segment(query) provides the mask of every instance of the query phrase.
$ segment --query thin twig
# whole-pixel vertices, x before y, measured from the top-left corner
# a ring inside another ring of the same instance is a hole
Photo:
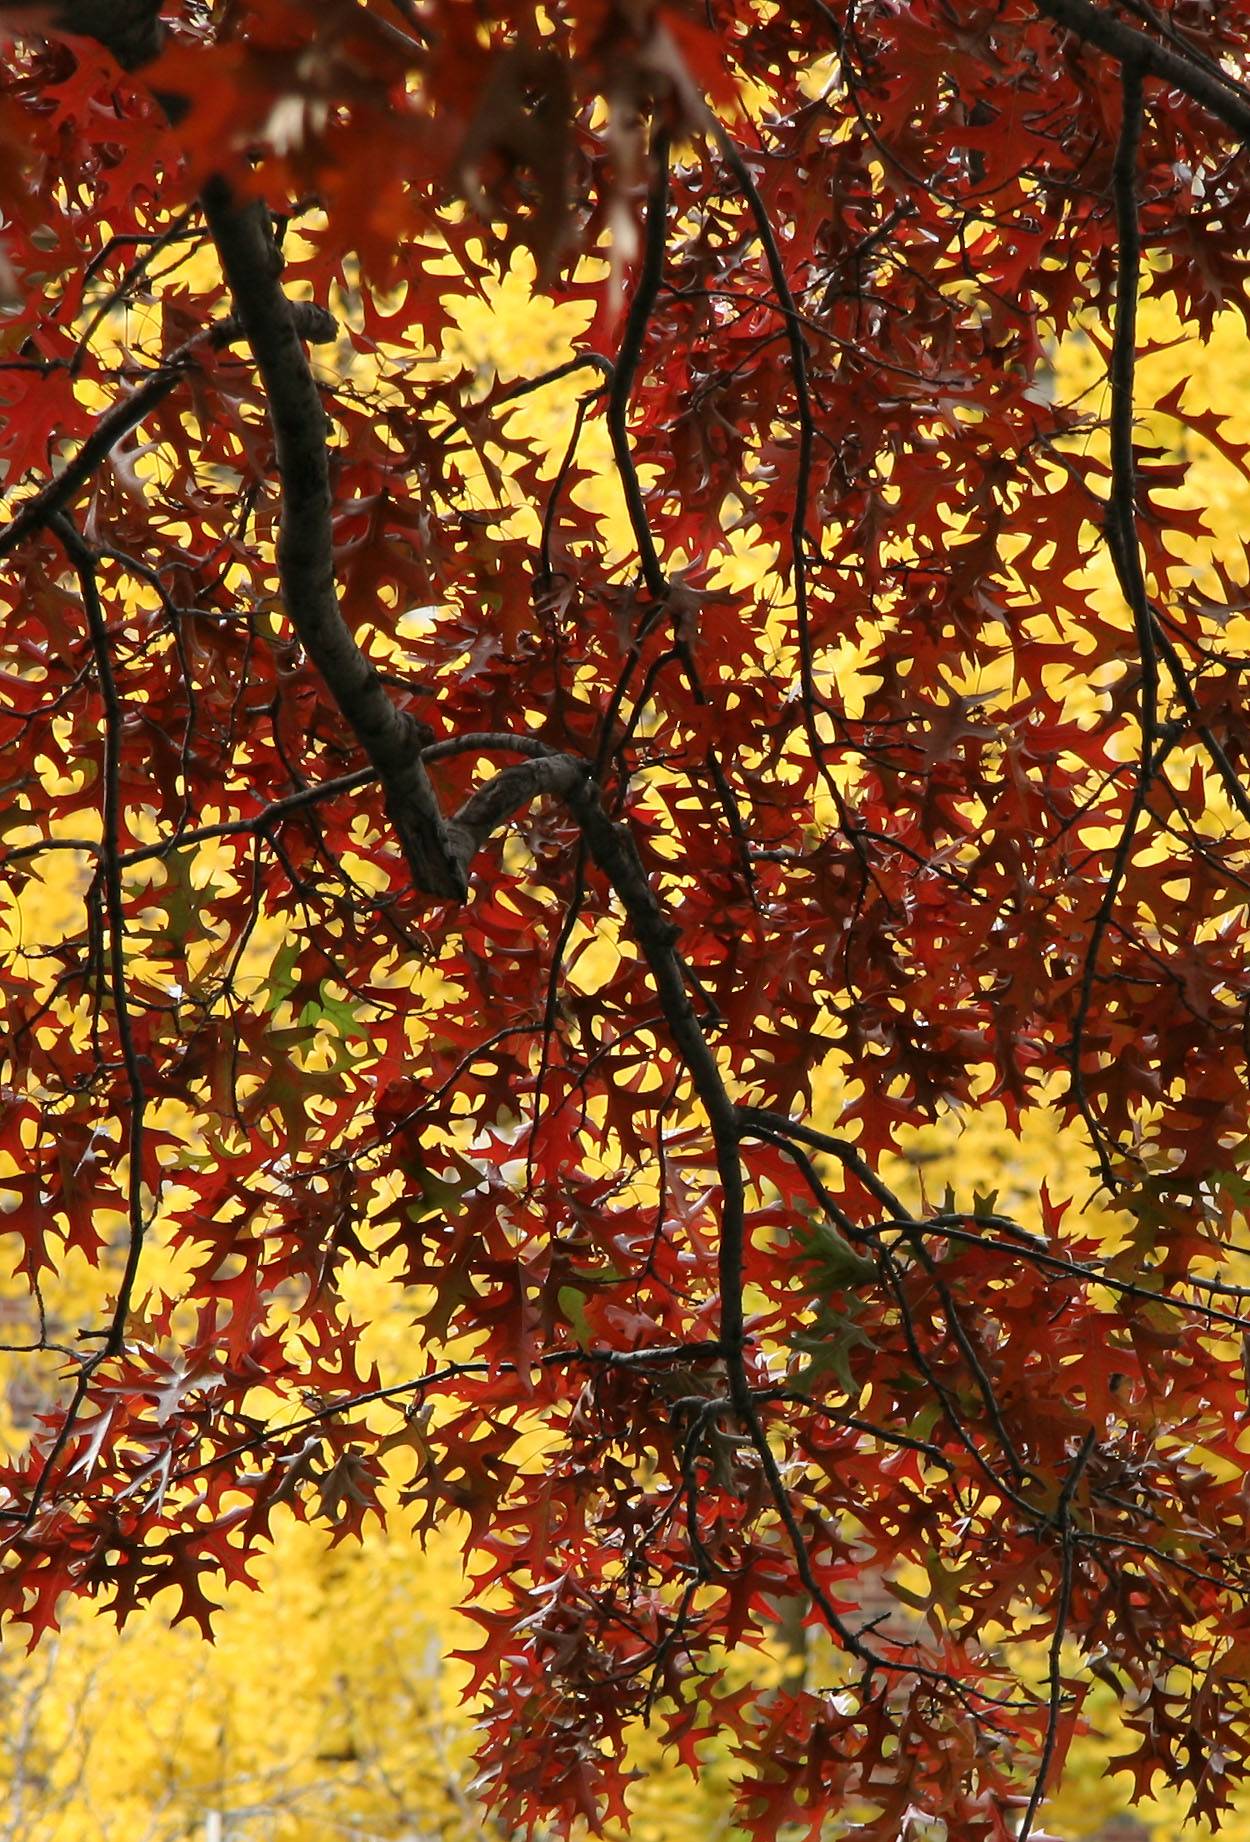
[[[1122,70],[1122,125],[1114,164],[1113,187],[1119,248],[1110,379],[1111,488],[1106,517],[1106,539],[1120,586],[1133,618],[1141,663],[1139,768],[1136,781],[1087,944],[1069,1050],[1072,1093],[1089,1129],[1105,1186],[1114,1191],[1116,1179],[1103,1128],[1089,1101],[1081,1063],[1100,950],[1123,883],[1137,829],[1149,796],[1158,728],[1158,670],[1155,631],[1137,537],[1136,488],[1133,430],[1137,308],[1141,267],[1141,245],[1136,178],[1143,109],[1141,70],[1127,63]]]
[[[1019,1830],[1018,1842],[1027,1842],[1046,1789],[1056,1749],[1062,1705],[1062,1648],[1069,1620],[1074,1579],[1075,1551],[1070,1522],[1070,1509],[1072,1497],[1095,1446],[1095,1429],[1090,1427],[1065,1480],[1055,1515],[1055,1526],[1059,1535],[1061,1563],[1060,1580],[1048,1666],[1048,1704],[1045,1736],[1030,1799]]]
[[[669,179],[669,136],[666,128],[658,127],[652,142],[653,177],[648,199],[643,258],[611,379],[606,415],[615,459],[648,593],[656,602],[663,600],[669,587],[657,553],[629,441],[627,418],[630,395],[639,366],[643,346],[662,281],[667,224]]]
[[[77,574],[100,686],[103,714],[102,832],[100,866],[108,931],[109,982],[116,1029],[128,1091],[127,1180],[128,1249],[102,1354],[111,1357],[120,1351],[145,1234],[143,1195],[143,1140],[147,1099],[143,1070],[134,1037],[127,984],[125,914],[119,841],[124,820],[121,783],[124,716],[109,648],[107,626],[96,581],[94,553],[65,516],[57,514],[54,528]]]
[[[106,620],[99,597],[95,554],[63,513],[56,512],[50,521],[77,575],[98,678],[103,709],[102,838],[99,877],[103,883],[103,906],[108,935],[108,972],[114,1018],[127,1090],[127,1126],[124,1147],[127,1160],[127,1252],[109,1323],[99,1349],[81,1363],[61,1423],[44,1458],[21,1518],[27,1528],[33,1524],[59,1461],[71,1439],[96,1369],[122,1347],[146,1231],[143,1191],[144,1130],[147,1100],[143,1073],[133,1033],[127,985],[124,898],[118,845],[123,819],[120,777],[124,715],[114,674]]]

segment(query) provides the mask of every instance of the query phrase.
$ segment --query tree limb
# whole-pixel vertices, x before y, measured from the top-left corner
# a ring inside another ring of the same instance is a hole
[[[449,840],[466,882],[469,863],[491,834],[513,813],[544,793],[567,798],[575,786],[589,774],[589,764],[569,754],[555,754],[521,762],[499,771],[464,803],[447,826]]]
[[[1088,43],[1093,44],[1143,75],[1156,76],[1203,106],[1244,139],[1250,139],[1250,94],[1232,79],[1216,75],[1206,62],[1199,63],[1164,45],[1089,0],[1036,0],[1039,12]]]
[[[438,897],[463,900],[467,892],[461,861],[452,848],[442,814],[420,757],[420,747],[430,736],[394,704],[343,619],[334,579],[326,416],[298,334],[295,309],[280,286],[281,259],[272,236],[267,210],[260,201],[240,205],[220,177],[205,186],[202,205],[266,392],[282,489],[278,563],[286,610],[299,638],[381,779],[385,803],[416,888]],[[159,0],[64,0],[53,18],[61,29],[97,39],[129,70],[151,61],[160,49]]]
[[[382,781],[383,797],[416,887],[434,896],[463,900],[467,892],[463,869],[420,756],[420,745],[429,735],[395,705],[343,618],[334,577],[332,509],[325,411],[296,328],[292,306],[280,284],[281,262],[263,202],[238,203],[223,180],[214,179],[202,194],[205,214],[267,395],[282,494],[277,555],[285,608],[299,638]]]

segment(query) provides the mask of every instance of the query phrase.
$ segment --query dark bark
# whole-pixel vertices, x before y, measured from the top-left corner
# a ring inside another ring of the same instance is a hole
[[[386,806],[416,886],[434,896],[464,900],[467,890],[462,862],[454,849],[419,751],[430,734],[396,706],[342,616],[335,579],[327,417],[297,328],[293,306],[281,286],[281,257],[272,235],[267,210],[261,202],[236,203],[224,181],[214,180],[204,189],[203,206],[243,328],[265,388],[282,494],[277,556],[286,614],[350,727],[379,774]]]

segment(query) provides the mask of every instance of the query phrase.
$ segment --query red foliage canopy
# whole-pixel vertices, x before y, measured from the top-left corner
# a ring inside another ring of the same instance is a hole
[[[760,1838],[841,1814],[884,1842],[926,1810],[974,1841],[1026,1832],[1061,1761],[1090,1668],[1123,1691],[1139,1783],[1158,1770],[1217,1815],[1250,1750],[1241,1292],[1220,1273],[1244,1230],[1250,819],[1235,570],[1175,560],[1205,542],[1182,453],[1134,442],[1138,295],[1162,296],[1201,334],[1222,306],[1244,314],[1250,246],[1250,10],[1242,0],[793,0],[182,1],[9,6],[0,129],[6,316],[0,328],[1,455],[11,493],[0,626],[6,875],[71,872],[85,889],[79,928],[5,961],[0,1196],[33,1303],[32,1361],[59,1377],[31,1448],[5,1468],[3,1610],[43,1630],[65,1592],[99,1594],[120,1617],[165,1587],[207,1628],[212,1578],[244,1579],[279,1502],[357,1532],[403,1442],[422,1524],[461,1512],[477,1583],[486,1782],[508,1823],[622,1813],[627,1723],[646,1713],[689,1761],[715,1728],[741,1759],[741,1821]],[[1045,1096],[1087,1131],[1099,1178],[1130,1228],[1114,1258],[1074,1211],[1045,1199],[1040,1232],[993,1213],[907,1206],[889,1181],[901,1131],[951,1108]],[[517,384],[428,371],[458,298],[481,291],[520,245],[588,327],[572,361]],[[382,1378],[362,1363],[339,1277],[359,1261],[386,1267],[421,1324],[414,1372]],[[822,1638],[806,1685],[751,1687],[730,1653],[767,1644],[792,1604]],[[66,1329],[44,1313],[42,1283],[75,1250],[111,1287],[101,1319]],[[1056,340],[1077,323],[1106,345],[1107,392],[1065,404],[1051,385]],[[605,424],[633,546],[590,504],[584,440]],[[862,1580],[932,1581],[915,1626],[867,1620]],[[540,386],[566,409],[560,466],[517,428],[516,403]],[[1042,1673],[1017,1680],[1003,1633],[1035,1639]]]

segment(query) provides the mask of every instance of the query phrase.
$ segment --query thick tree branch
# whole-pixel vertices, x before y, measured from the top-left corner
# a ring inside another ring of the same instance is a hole
[[[1201,104],[1243,139],[1250,139],[1250,94],[1232,78],[1218,75],[1206,60],[1199,62],[1163,44],[1119,18],[1092,0],[1035,0],[1039,11],[1083,40],[1098,47],[1143,76],[1157,77]]]
[[[204,189],[205,214],[237,305],[237,317],[251,348],[266,391],[282,489],[278,563],[287,613],[300,639],[382,781],[385,802],[416,887],[436,896],[462,900],[466,893],[463,872],[420,756],[420,744],[429,736],[396,707],[342,618],[334,580],[326,416],[299,337],[297,313],[280,286],[281,263],[263,203],[237,204],[224,180],[214,180]],[[161,28],[154,0],[66,0],[55,19],[62,28],[98,39],[126,68],[138,68],[158,52]]]
[[[492,833],[516,811],[544,794],[568,798],[575,787],[590,773],[589,764],[567,754],[554,754],[515,764],[498,772],[460,808],[448,825],[448,837],[467,884],[468,866]]]
[[[364,787],[379,777],[371,767],[302,788],[267,804],[258,813],[174,832],[154,843],[134,847],[118,856],[119,867],[125,870],[144,862],[165,859],[175,850],[192,849],[204,843],[233,836],[265,836],[286,817],[334,797]],[[426,764],[470,753],[513,752],[538,760],[553,753],[532,737],[512,737],[505,732],[468,732],[427,745],[421,752]],[[11,848],[0,861],[0,868],[49,853],[69,851],[99,856],[103,847],[95,840],[82,837],[54,837]],[[548,789],[537,785],[499,808],[503,818],[534,794]]]
[[[463,872],[420,756],[420,742],[429,738],[396,706],[343,619],[335,584],[327,418],[297,331],[291,304],[280,285],[281,261],[263,202],[239,204],[223,181],[213,180],[202,194],[205,213],[266,391],[282,492],[278,562],[286,611],[300,639],[381,778],[385,801],[416,887],[435,896],[463,900],[467,892]]]

